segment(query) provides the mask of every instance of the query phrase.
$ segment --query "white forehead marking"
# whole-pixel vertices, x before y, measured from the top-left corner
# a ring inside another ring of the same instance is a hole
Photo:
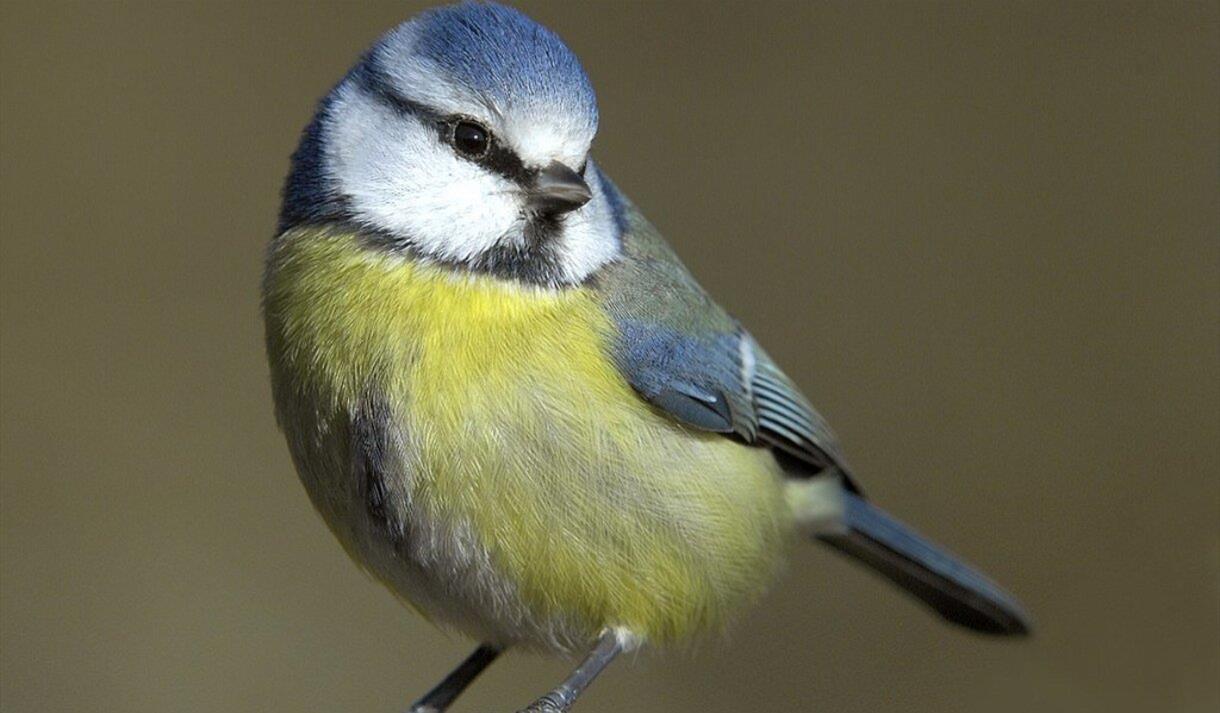
[[[503,121],[502,108],[472,89],[461,84],[447,79],[442,69],[429,59],[409,53],[408,47],[397,45],[392,53],[387,46],[379,46],[375,51],[377,60],[375,65],[391,88],[401,96],[434,109],[443,115],[463,115],[475,118],[486,123],[491,127],[499,126]],[[410,36],[403,36],[402,43],[410,42]]]
[[[580,128],[557,117],[538,118],[513,116],[502,124],[501,134],[527,166],[542,167],[555,159],[570,167],[578,167],[583,164],[591,143],[591,137],[584,136]]]

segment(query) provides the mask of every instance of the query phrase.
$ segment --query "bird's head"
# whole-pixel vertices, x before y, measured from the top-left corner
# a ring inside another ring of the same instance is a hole
[[[499,5],[470,2],[430,11],[393,29],[377,42],[320,105],[297,150],[285,192],[281,228],[338,222],[356,226],[374,248],[403,252],[419,258],[507,278],[552,285],[579,283],[617,255],[619,247],[610,189],[588,157],[598,122],[596,98],[580,62],[555,34],[515,10]]]

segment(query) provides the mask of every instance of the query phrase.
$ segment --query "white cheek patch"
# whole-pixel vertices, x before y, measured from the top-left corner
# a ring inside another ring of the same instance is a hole
[[[406,236],[424,253],[455,261],[467,260],[489,249],[522,225],[517,188],[510,182],[456,156],[449,147],[438,141],[436,130],[414,118],[400,115],[374,98],[349,86],[337,96],[330,115],[336,118],[328,127],[329,140],[325,157],[327,170],[340,192],[350,198],[352,210],[362,222],[397,235]]]
[[[358,223],[404,238],[422,254],[450,263],[469,263],[495,247],[524,239],[525,220],[520,186],[454,154],[452,148],[440,141],[436,128],[415,117],[403,115],[352,85],[339,90],[330,109],[331,122],[326,126],[325,170],[338,191],[350,200],[350,208]],[[562,229],[553,237],[559,263],[556,281],[578,284],[620,254],[615,220],[595,169],[586,171],[593,197],[587,205],[562,217]],[[551,146],[536,164],[543,165],[557,159],[575,167],[583,163],[588,141],[581,139],[558,145],[544,140],[533,147]],[[556,137],[538,127],[528,134]]]
[[[594,197],[590,202],[580,209],[566,216],[559,246],[559,252],[564,279],[570,283],[580,283],[600,268],[618,257],[620,253],[620,238],[617,233],[617,224],[601,184],[598,171],[591,166],[585,174]]]

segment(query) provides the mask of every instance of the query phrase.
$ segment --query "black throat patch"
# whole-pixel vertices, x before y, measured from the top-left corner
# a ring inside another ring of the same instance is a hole
[[[343,227],[360,236],[367,247],[422,259],[452,268],[518,282],[549,287],[575,286],[565,276],[558,242],[562,235],[560,221],[541,216],[527,219],[521,239],[506,238],[470,259],[458,260],[435,255],[421,249],[410,237],[373,229],[348,221]]]

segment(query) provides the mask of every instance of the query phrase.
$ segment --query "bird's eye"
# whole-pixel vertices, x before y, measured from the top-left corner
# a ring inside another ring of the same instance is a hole
[[[477,123],[463,119],[455,124],[453,130],[453,145],[462,154],[472,158],[480,158],[486,155],[490,147],[490,134],[487,129]]]

